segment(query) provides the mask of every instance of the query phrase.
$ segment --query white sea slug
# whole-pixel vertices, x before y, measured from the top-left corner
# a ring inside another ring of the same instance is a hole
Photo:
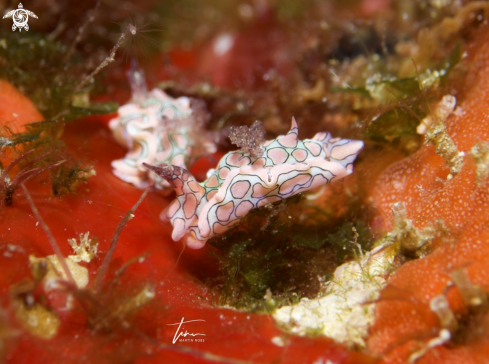
[[[151,166],[144,163],[144,166],[168,182],[176,190],[176,200],[168,207],[167,216],[173,226],[172,240],[177,241],[182,239],[191,248],[198,249],[203,247],[208,239],[223,233],[238,222],[252,209],[284,199],[342,178],[353,172],[353,162],[363,147],[363,141],[334,138],[328,133],[322,132],[317,134],[311,139],[299,140],[297,122],[292,118],[292,126],[288,134],[263,143],[263,156],[254,158],[247,152],[243,151],[230,152],[223,156],[215,170],[211,171],[206,181],[199,183],[188,171],[183,168],[166,164]]]
[[[143,167],[142,163],[157,164],[166,163],[185,168],[191,156],[195,138],[196,133],[200,142],[209,153],[215,152],[215,146],[206,139],[205,132],[200,133],[203,125],[207,120],[207,114],[201,100],[191,99],[186,97],[172,98],[159,89],[155,88],[151,92],[147,92],[142,70],[131,70],[128,74],[132,89],[132,100],[118,109],[118,116],[109,122],[109,126],[117,142],[129,150],[125,157],[112,162],[113,173],[124,181],[131,183],[140,188],[153,184],[158,188],[170,187],[167,182],[152,174]]]

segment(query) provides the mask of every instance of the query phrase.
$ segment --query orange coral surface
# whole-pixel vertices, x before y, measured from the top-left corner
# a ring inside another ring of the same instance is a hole
[[[418,152],[392,165],[381,173],[372,190],[372,195],[376,205],[383,212],[385,228],[392,229],[392,222],[389,218],[392,204],[401,201],[405,203],[408,217],[416,227],[434,226],[441,220],[447,233],[435,240],[436,250],[424,258],[411,261],[403,265],[392,275],[376,309],[376,318],[368,343],[369,349],[376,354],[386,354],[383,360],[387,363],[403,363],[412,352],[419,349],[429,339],[436,337],[441,329],[440,321],[430,307],[430,301],[436,296],[444,294],[457,318],[461,318],[469,310],[458,288],[453,286],[450,274],[458,268],[464,268],[471,283],[485,288],[489,287],[489,267],[486,260],[489,255],[489,211],[488,207],[489,185],[487,180],[476,182],[476,164],[470,152],[476,143],[489,140],[489,117],[487,111],[489,99],[489,46],[486,41],[480,41],[467,49],[469,69],[464,85],[465,93],[458,101],[463,112],[460,116],[452,115],[446,122],[447,131],[460,151],[465,153],[463,170],[451,180],[447,180],[449,170],[442,157],[436,154],[433,145],[425,145]],[[487,361],[489,342],[486,333],[479,337],[475,332],[480,331],[484,334],[488,320],[481,320],[468,329],[476,336],[467,342],[435,347],[419,359],[417,363],[476,363]],[[484,40],[485,31],[478,35]]]
[[[0,119],[3,125],[10,126],[19,130],[14,130],[15,132],[19,132],[23,131],[23,125],[34,122],[41,121],[44,119],[31,101],[27,98],[12,85],[8,82],[0,79],[0,104],[3,104],[0,108]]]

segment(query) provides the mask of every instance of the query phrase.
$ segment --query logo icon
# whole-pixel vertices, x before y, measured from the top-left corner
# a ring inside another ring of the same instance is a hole
[[[28,21],[29,15],[37,19],[37,15],[32,12],[28,10],[23,9],[23,6],[20,2],[17,9],[9,12],[3,16],[3,19],[10,17],[14,18],[13,19],[14,25],[13,23],[12,30],[14,31],[18,28],[20,33],[23,27],[27,32],[29,30]]]
[[[174,345],[177,341],[180,342],[205,342],[205,338],[196,338],[196,336],[206,336],[205,334],[199,333],[193,333],[189,332],[185,329],[181,330],[183,324],[195,322],[204,322],[206,321],[201,319],[185,321],[184,320],[183,316],[181,320],[182,321],[175,323],[171,324],[167,324],[167,326],[171,326],[178,325],[177,329],[174,335],[172,342]],[[186,337],[189,336],[189,338]]]

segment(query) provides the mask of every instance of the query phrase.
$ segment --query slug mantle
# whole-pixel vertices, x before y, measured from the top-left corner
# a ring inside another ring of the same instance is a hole
[[[197,249],[202,248],[208,239],[223,233],[237,223],[252,209],[284,199],[342,178],[353,172],[353,162],[363,147],[363,141],[332,138],[330,133],[320,132],[311,139],[299,140],[297,123],[293,117],[291,130],[285,135],[264,143],[264,152],[262,157],[254,158],[242,151],[230,152],[223,156],[215,170],[209,170],[208,179],[200,183],[183,167],[165,164],[154,166],[143,163],[144,166],[168,182],[176,191],[176,200],[169,206],[166,215],[173,225],[172,240],[177,241],[182,239],[190,248]]]
[[[140,188],[144,188],[152,184],[157,188],[162,189],[171,187],[163,180],[153,175],[142,167],[142,163],[158,164],[167,163],[187,168],[187,164],[191,158],[196,140],[209,153],[215,152],[215,145],[208,139],[203,127],[209,118],[204,101],[185,97],[174,99],[161,90],[156,88],[149,92],[146,91],[146,85],[143,71],[134,67],[128,73],[132,91],[132,100],[118,109],[118,116],[109,122],[109,126],[116,141],[121,145],[129,150],[125,157],[112,162],[113,172],[119,178]]]

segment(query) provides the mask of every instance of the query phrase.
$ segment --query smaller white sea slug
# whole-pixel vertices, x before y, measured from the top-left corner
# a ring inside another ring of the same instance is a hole
[[[317,134],[311,139],[299,140],[297,122],[292,118],[292,126],[288,134],[263,143],[261,156],[254,157],[247,151],[238,151],[230,152],[223,156],[215,170],[209,171],[207,180],[200,183],[186,170],[178,166],[164,164],[153,166],[144,163],[143,165],[168,182],[176,190],[176,200],[168,207],[167,216],[173,226],[172,240],[177,241],[182,239],[191,248],[198,249],[203,247],[208,239],[223,233],[237,223],[252,209],[275,202],[340,179],[352,173],[353,169],[353,162],[363,147],[363,141],[334,138],[328,133],[322,132]]]
[[[140,188],[153,184],[158,188],[169,188],[168,183],[157,176],[150,173],[143,167],[143,163],[156,164],[167,163],[185,168],[191,156],[194,145],[193,140],[197,140],[204,144],[204,148],[210,153],[215,152],[215,147],[212,143],[206,142],[205,132],[200,133],[204,124],[208,118],[203,101],[184,97],[174,99],[159,89],[155,88],[151,92],[147,92],[144,77],[142,70],[132,69],[128,74],[132,89],[132,100],[118,109],[118,116],[109,122],[109,126],[117,142],[129,150],[125,157],[112,162],[113,173],[121,179]]]

